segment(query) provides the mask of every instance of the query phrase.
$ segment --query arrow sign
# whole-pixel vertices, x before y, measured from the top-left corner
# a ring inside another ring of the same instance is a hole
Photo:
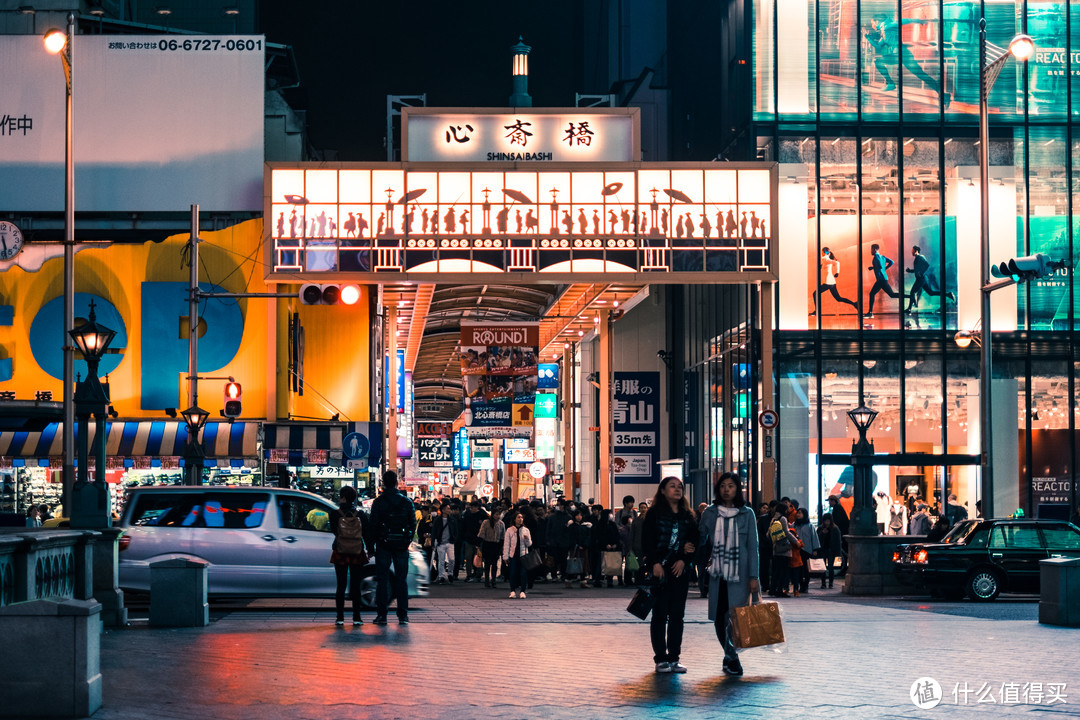
[[[514,426],[528,426],[532,424],[533,420],[533,406],[525,404],[518,405],[515,403],[513,411],[514,419],[513,417]]]

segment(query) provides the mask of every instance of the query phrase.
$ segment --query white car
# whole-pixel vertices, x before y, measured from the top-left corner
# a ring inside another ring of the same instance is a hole
[[[329,563],[332,541],[328,515],[335,507],[319,495],[282,488],[173,486],[133,488],[119,524],[125,531],[120,541],[119,586],[126,590],[142,592],[150,591],[150,562],[176,558],[201,559],[208,563],[208,596],[289,597],[333,597],[336,586],[335,570]],[[428,595],[429,571],[423,553],[415,545],[411,548],[408,587],[410,597]],[[374,606],[375,572],[373,557],[364,570],[363,604]]]

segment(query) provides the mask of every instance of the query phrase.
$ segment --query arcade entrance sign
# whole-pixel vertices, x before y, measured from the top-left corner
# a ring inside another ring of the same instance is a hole
[[[778,220],[776,203],[777,173],[776,163],[528,163],[501,165],[440,163],[436,166],[401,163],[359,164],[267,164],[265,220],[273,243],[267,245],[268,282],[297,282],[297,273],[308,279],[390,282],[401,280],[451,282],[485,276],[490,282],[611,282],[613,272],[626,282],[661,283],[747,282],[775,280],[773,246]]]

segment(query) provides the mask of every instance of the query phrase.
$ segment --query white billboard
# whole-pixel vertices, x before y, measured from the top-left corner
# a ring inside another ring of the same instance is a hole
[[[73,45],[73,146],[76,211],[187,211],[194,202],[204,211],[259,211],[262,207],[265,38],[261,36],[160,36],[76,35]],[[0,211],[62,211],[64,198],[65,80],[61,58],[46,53],[40,35],[0,35],[0,143]]]

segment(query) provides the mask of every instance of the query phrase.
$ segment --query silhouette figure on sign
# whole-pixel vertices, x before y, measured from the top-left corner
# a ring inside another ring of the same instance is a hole
[[[669,218],[668,211],[666,208],[661,211],[661,224],[662,234],[667,235],[668,233],[668,228]]]
[[[516,210],[515,213],[516,233],[521,234],[522,232],[522,216],[520,210]]]
[[[748,237],[747,232],[747,227],[748,221],[747,214],[744,210],[742,213],[742,217],[740,221],[740,226],[741,232],[740,237],[744,239]]]
[[[356,227],[357,229],[357,237],[364,237],[366,231],[369,226],[369,224],[363,216],[362,213],[357,213]]]
[[[404,230],[406,234],[410,233],[412,224],[414,220],[415,214],[415,210],[411,208],[405,213],[403,222]]]
[[[459,223],[461,226],[463,233],[468,233],[469,231],[468,225],[469,221],[469,214],[467,210],[463,210],[459,217]]]
[[[526,231],[532,233],[538,231],[538,218],[533,213],[532,208],[526,211],[525,221]]]
[[[377,227],[376,236],[382,236],[384,227],[385,217],[385,213],[380,213],[377,222]]]
[[[629,210],[623,209],[620,214],[621,219],[622,223],[622,232],[626,233],[630,232],[630,215]]]
[[[759,237],[760,225],[760,221],[757,217],[755,211],[750,211],[750,217],[751,237]]]
[[[277,231],[276,233],[277,237],[284,237],[284,212],[282,211],[279,215],[276,227]]]
[[[573,220],[569,212],[564,210],[562,220],[562,224],[565,228],[567,234],[573,234]]]
[[[509,212],[509,207],[503,207],[496,215],[496,221],[497,231],[500,233],[507,233],[507,223]]]
[[[295,207],[291,210],[289,222],[290,226],[290,238],[295,239],[297,236],[297,217]]]
[[[736,218],[733,211],[730,208],[727,212],[724,225],[726,237],[731,238],[737,237],[737,225]]]
[[[337,227],[333,217],[328,218],[329,237],[336,237],[336,233]]]
[[[685,215],[685,223],[684,227],[688,238],[693,238],[694,236],[695,225],[692,219],[691,213],[687,212]]]
[[[346,237],[351,237],[355,236],[356,224],[354,213],[348,212],[348,217],[343,225],[343,229],[345,230]]]
[[[684,234],[684,225],[683,216],[679,214],[678,219],[676,226],[676,238],[682,238]]]
[[[327,216],[325,211],[321,211],[318,217],[318,237],[327,237],[326,229],[327,231]]]
[[[587,232],[587,217],[585,214],[583,209],[579,209],[578,219],[578,223],[580,228],[580,234],[584,236]]]
[[[455,211],[453,207],[450,207],[445,214],[443,220],[446,232],[451,233],[456,232],[456,228]]]
[[[702,221],[700,226],[703,231],[704,238],[708,239],[711,235],[712,225],[709,220],[707,213],[701,213]]]
[[[618,219],[614,211],[610,209],[608,221],[610,226],[610,233],[613,234],[616,232],[616,226],[618,222]]]
[[[593,230],[594,234],[599,235],[601,234],[601,219],[598,211],[594,209],[592,218],[593,220]]]
[[[423,208],[421,215],[421,233],[427,232],[429,220],[429,213],[427,208]]]

